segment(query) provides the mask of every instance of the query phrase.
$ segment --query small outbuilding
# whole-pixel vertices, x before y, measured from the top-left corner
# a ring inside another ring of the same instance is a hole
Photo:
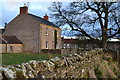
[[[21,53],[22,51],[22,46],[23,46],[21,41],[16,37],[15,36],[11,36],[1,35],[0,38],[0,53]]]

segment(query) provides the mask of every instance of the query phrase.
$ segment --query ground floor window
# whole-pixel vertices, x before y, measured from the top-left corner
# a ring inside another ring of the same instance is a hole
[[[13,50],[13,46],[10,46],[10,50]]]
[[[56,49],[59,49],[59,44],[57,43]]]
[[[48,49],[48,41],[46,41],[46,49]]]

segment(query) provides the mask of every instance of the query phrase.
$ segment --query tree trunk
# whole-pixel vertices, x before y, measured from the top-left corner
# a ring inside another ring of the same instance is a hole
[[[106,3],[106,7],[107,8],[104,8],[105,14],[104,21],[103,32],[102,30],[103,34],[102,33],[103,40],[103,48],[106,49],[107,47],[107,43],[108,35],[107,37],[108,24],[108,8]],[[105,6],[105,4],[103,5],[104,6]]]
[[[103,46],[102,46],[105,50],[107,47],[107,34],[106,29],[103,29],[102,34],[102,41],[103,45],[102,43]]]

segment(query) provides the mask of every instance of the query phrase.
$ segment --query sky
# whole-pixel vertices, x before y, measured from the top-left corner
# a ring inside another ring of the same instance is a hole
[[[19,14],[19,7],[25,6],[24,5],[25,2],[28,7],[28,12],[36,15],[42,17],[46,14],[48,14],[49,16],[50,12],[48,9],[48,8],[50,5],[52,1],[44,0],[33,0],[35,1],[31,0],[27,1],[29,0],[3,0],[5,1],[0,0],[0,28],[4,28],[3,27],[6,21],[6,23],[8,23],[13,19]],[[29,1],[29,5],[28,3]]]
[[[25,3],[28,7],[28,12],[38,16],[42,17],[46,14],[48,14],[49,16],[50,12],[48,9],[48,8],[51,4],[53,1],[58,1],[63,2],[64,5],[66,5],[66,2],[69,2],[73,0],[0,0],[0,28],[4,28],[6,22],[7,23],[8,23],[18,15],[20,10],[18,9],[23,6],[24,6]],[[65,33],[69,34],[70,33],[69,29],[68,32]],[[64,30],[63,33],[64,35]],[[28,3],[29,1],[29,5]]]
[[[0,29],[3,28],[4,28],[6,22],[7,23],[8,23],[18,15],[20,11],[19,8],[23,6],[24,6],[25,3],[28,7],[28,12],[38,16],[42,17],[46,14],[48,14],[48,17],[51,12],[48,10],[48,8],[51,4],[53,1],[58,1],[63,2],[64,6],[66,3],[66,2],[70,2],[70,0],[3,0],[5,1],[1,0],[0,1]],[[68,29],[68,31],[66,31],[66,35],[69,35],[71,33]],[[63,30],[62,34],[65,35],[65,34]]]
[[[4,28],[2,27],[6,24],[4,23],[8,23],[13,19],[19,14],[19,7],[23,6],[25,2],[26,4],[27,5],[29,9],[28,8],[28,12],[38,16],[42,17],[46,14],[48,14],[49,16],[50,12],[48,9],[48,8],[53,1],[54,1],[69,2],[73,0],[0,0],[0,28]],[[29,4],[26,3],[29,2]]]

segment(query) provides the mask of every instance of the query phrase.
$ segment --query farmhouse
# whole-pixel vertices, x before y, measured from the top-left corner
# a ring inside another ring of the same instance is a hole
[[[3,35],[10,36],[14,36],[19,39],[22,43],[23,48],[22,49],[23,52],[40,53],[41,51],[41,50],[45,49],[49,50],[60,49],[61,47],[61,29],[59,28],[49,21],[48,22],[49,18],[47,15],[47,13],[44,17],[44,18],[39,17],[35,15],[28,13],[28,7],[26,6],[22,6],[24,7],[20,7],[20,14],[18,15],[11,21],[7,24],[4,32]]]

